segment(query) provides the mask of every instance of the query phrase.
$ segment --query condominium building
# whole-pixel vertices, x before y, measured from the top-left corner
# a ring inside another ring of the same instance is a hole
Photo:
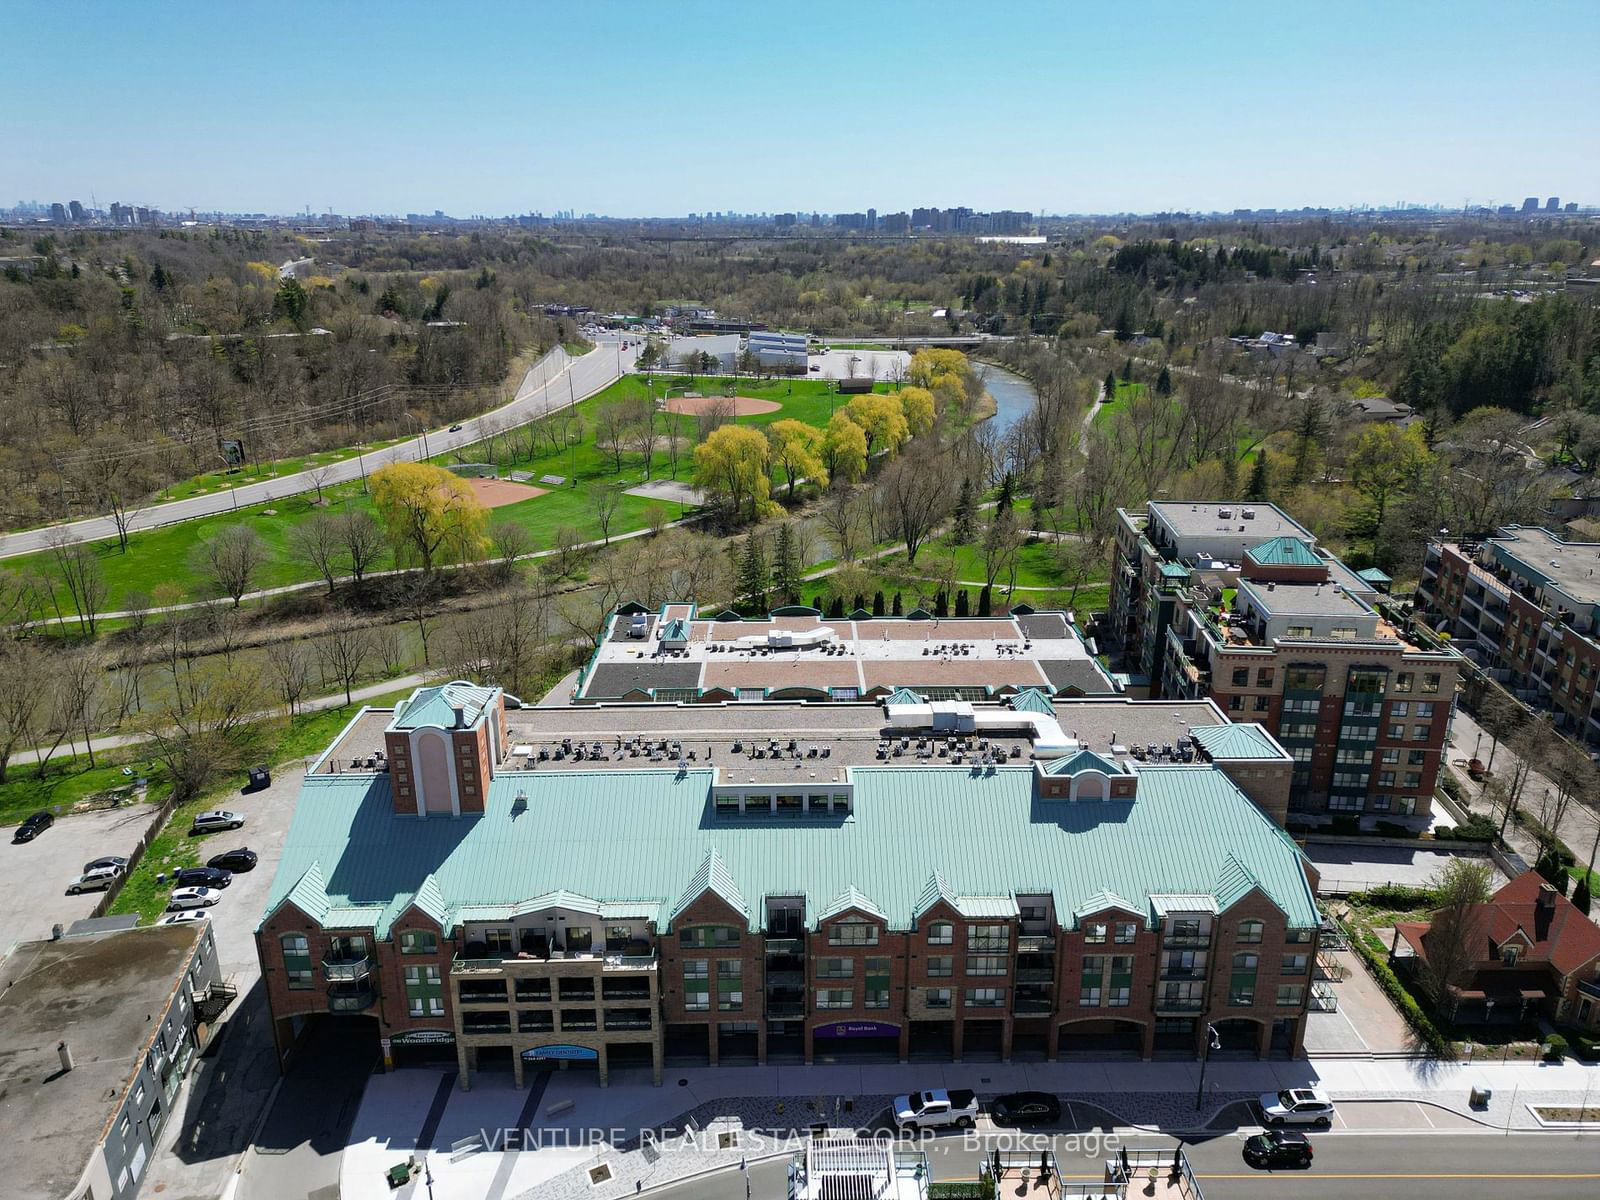
[[[1260,721],[1296,762],[1288,807],[1293,814],[1352,814],[1370,820],[1427,818],[1442,761],[1461,658],[1452,650],[1419,645],[1374,607],[1389,581],[1380,571],[1356,572],[1316,545],[1314,538],[1273,505],[1183,503],[1150,505],[1147,514],[1120,512],[1110,618],[1112,635],[1153,696],[1213,698],[1234,720]]]
[[[376,1039],[391,1063],[453,1057],[465,1088],[484,1068],[523,1073],[555,1063],[647,1070],[658,1083],[665,1062],[1007,1059],[1196,1053],[1208,1021],[1231,1053],[1293,1056],[1301,1047],[1316,949],[1315,871],[1271,814],[1284,805],[1292,762],[1259,725],[1231,725],[1211,701],[1055,700],[1033,688],[1002,704],[931,700],[904,689],[876,703],[646,704],[515,708],[501,691],[453,683],[421,690],[393,710],[364,709],[307,775],[257,939],[277,1043],[286,1056],[311,1022],[339,1021],[349,1036]]]
[[[1524,700],[1549,709],[1558,727],[1585,743],[1600,743],[1600,705],[1596,705],[1600,676],[1600,543],[1573,543],[1542,527],[1510,526],[1480,543],[1433,541],[1427,546],[1416,601],[1423,618],[1451,637],[1453,646]]]

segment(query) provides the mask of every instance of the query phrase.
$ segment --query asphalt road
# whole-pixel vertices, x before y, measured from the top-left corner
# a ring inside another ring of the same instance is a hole
[[[1507,1137],[1487,1131],[1471,1134],[1311,1134],[1316,1160],[1308,1171],[1253,1171],[1241,1158],[1242,1138],[1231,1134],[1184,1147],[1207,1200],[1276,1196],[1323,1200],[1347,1200],[1351,1197],[1405,1197],[1409,1200],[1461,1200],[1492,1197],[1496,1200],[1566,1200],[1600,1190],[1600,1137],[1568,1134],[1524,1134]],[[786,1159],[753,1164],[748,1183],[736,1170],[649,1192],[658,1200],[760,1200],[782,1200],[786,1195]],[[928,1156],[934,1181],[975,1178],[984,1151],[954,1136],[931,1139]],[[1101,1180],[1102,1147],[1068,1153],[1063,1138],[1056,1138],[1058,1164],[1065,1182],[1082,1184]],[[1171,1148],[1173,1138],[1135,1137],[1126,1142],[1129,1148]],[[1143,1192],[1140,1184],[1129,1190],[1132,1197]],[[1015,1148],[1036,1148],[1027,1140]]]
[[[349,480],[388,462],[417,459],[425,453],[431,456],[481,440],[487,427],[501,430],[525,423],[593,394],[616,380],[632,363],[636,350],[620,351],[616,337],[601,341],[594,351],[573,360],[558,348],[528,371],[511,403],[462,423],[461,431],[435,430],[372,454],[326,466],[325,485]],[[309,490],[314,486],[306,471],[220,492],[147,507],[130,518],[129,531],[148,529],[229,511],[236,507],[264,502]],[[57,530],[65,530],[73,541],[90,541],[117,537],[116,525],[109,516],[86,519],[66,524],[0,535],[0,558],[29,553],[46,548],[48,538]]]

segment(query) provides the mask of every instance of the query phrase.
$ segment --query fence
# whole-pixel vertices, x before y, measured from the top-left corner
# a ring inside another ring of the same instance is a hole
[[[90,914],[92,919],[105,916],[141,861],[149,846],[170,818],[178,805],[175,793],[168,796],[164,803],[157,808],[139,841],[128,855],[128,863],[121,875],[107,888]]]

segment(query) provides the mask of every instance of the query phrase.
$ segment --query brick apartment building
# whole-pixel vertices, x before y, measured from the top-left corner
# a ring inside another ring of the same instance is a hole
[[[1054,700],[1030,690],[1001,705],[927,701],[904,689],[878,704],[633,704],[507,710],[503,692],[454,683],[421,690],[395,710],[364,710],[308,774],[257,939],[278,1047],[287,1056],[311,1023],[338,1021],[350,1036],[378,1039],[391,1063],[450,1056],[469,1087],[476,1071],[588,1064],[604,1083],[613,1069],[685,1063],[1195,1055],[1207,1021],[1218,1027],[1226,1055],[1299,1054],[1318,938],[1313,869],[1279,824],[1292,762],[1258,725],[1232,725],[1207,701]]]
[[[1444,754],[1461,657],[1415,643],[1374,606],[1389,581],[1379,572],[1355,572],[1316,545],[1314,537],[1273,505],[1174,502],[1149,505],[1146,514],[1119,513],[1110,618],[1111,636],[1152,696],[1212,698],[1234,721],[1260,721],[1295,761],[1289,811],[1308,814],[1353,814],[1369,820],[1427,817]]]
[[[1567,542],[1544,528],[1511,526],[1481,543],[1431,542],[1426,549],[1416,601],[1425,619],[1452,638],[1454,646],[1524,700],[1550,710],[1558,728],[1581,742],[1600,745],[1600,544]]]

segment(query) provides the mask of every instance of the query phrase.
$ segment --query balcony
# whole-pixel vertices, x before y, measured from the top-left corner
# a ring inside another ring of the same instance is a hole
[[[1023,934],[1019,936],[1017,948],[1019,953],[1043,953],[1054,952],[1056,940],[1052,934]]]
[[[766,955],[783,954],[801,955],[805,952],[805,940],[800,937],[776,937],[768,936],[763,943]]]
[[[464,1014],[462,1032],[467,1035],[508,1033],[512,1030],[508,1012],[497,1014]]]
[[[1207,978],[1207,969],[1203,966],[1196,967],[1164,967],[1160,973],[1160,980],[1198,981]]]
[[[600,966],[606,973],[655,970],[659,958],[653,949],[649,954],[632,955],[609,952],[554,952],[549,958],[529,956],[468,957],[457,955],[452,962],[451,974],[502,973],[509,969],[544,967],[558,969],[566,965],[584,963]]]
[[[604,1017],[604,1029],[610,1031],[650,1030],[654,1025],[648,1010],[641,1012],[626,1011],[619,1013],[606,1013]]]
[[[768,987],[779,988],[799,988],[805,985],[805,974],[803,970],[769,970],[766,974],[766,983]]]
[[[361,985],[354,987],[330,988],[327,994],[329,1012],[337,1013],[347,1013],[362,1012],[374,1006],[377,1000],[377,993],[369,986]]]
[[[374,966],[371,957],[366,955],[356,958],[333,960],[324,960],[322,964],[325,981],[332,983],[358,982],[371,974]]]
[[[1056,973],[1052,967],[1029,966],[1028,967],[1018,966],[1014,973],[1015,980],[1020,983],[1048,983],[1053,981]]]
[[[1166,934],[1163,939],[1163,946],[1178,948],[1203,947],[1210,945],[1210,933],[1200,933],[1198,934]]]
[[[794,1019],[803,1018],[806,1014],[805,1002],[801,1000],[780,1000],[768,999],[765,1008],[767,1019]]]
[[[1155,1011],[1159,1014],[1177,1013],[1181,1014],[1198,1013],[1204,1010],[1205,1005],[1203,999],[1195,999],[1171,997],[1158,997],[1155,1003]]]
[[[1048,997],[1029,997],[1019,996],[1014,1000],[1013,1012],[1020,1015],[1033,1014],[1047,1014],[1053,1011],[1053,1001]]]
[[[601,995],[602,1001],[607,1003],[623,1000],[649,1000],[650,992],[648,982],[644,980],[606,980],[603,985]]]
[[[466,1005],[477,1004],[498,1004],[502,1005],[506,1003],[506,992],[503,985],[497,989],[464,985],[458,990],[458,998],[459,1002]]]

